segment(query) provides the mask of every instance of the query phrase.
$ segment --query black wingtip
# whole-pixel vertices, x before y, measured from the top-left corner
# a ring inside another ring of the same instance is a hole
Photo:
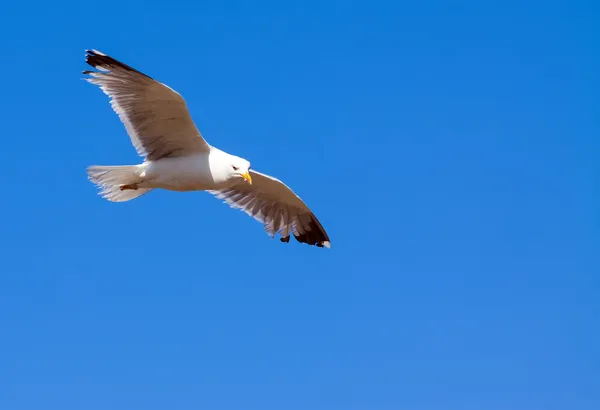
[[[311,219],[309,223],[309,227],[310,229],[299,235],[294,234],[294,237],[298,242],[303,243],[321,248],[325,247],[330,248],[331,247],[330,240],[327,234],[322,226],[318,220],[314,215],[311,215]],[[289,234],[288,236],[280,238],[281,242],[287,243],[291,240]]]
[[[86,63],[93,67],[97,69],[111,70],[112,69],[118,69],[135,72],[136,73],[144,76],[150,79],[152,79],[151,77],[137,70],[132,67],[117,60],[99,51],[91,49],[87,49],[86,52]]]
[[[86,62],[91,65],[96,66],[93,64],[96,58],[101,57],[109,57],[104,54],[92,49],[86,49]]]

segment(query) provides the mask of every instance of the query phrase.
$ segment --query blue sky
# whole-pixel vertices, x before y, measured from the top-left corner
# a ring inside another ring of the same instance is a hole
[[[432,0],[405,4],[378,1],[362,2],[125,2],[117,8],[91,2],[18,2],[5,6],[0,18],[3,146],[0,156],[3,181],[0,293],[0,408],[9,410],[298,409],[597,409],[600,405],[600,217],[599,171],[600,7],[592,2],[446,2]],[[84,171],[91,164],[133,164],[139,161],[121,124],[99,89],[81,80],[86,48],[97,48],[180,90],[208,142],[250,160],[255,168],[284,180],[309,204],[331,236],[332,250],[270,240],[257,222],[204,193],[156,192],[120,205],[100,199]]]

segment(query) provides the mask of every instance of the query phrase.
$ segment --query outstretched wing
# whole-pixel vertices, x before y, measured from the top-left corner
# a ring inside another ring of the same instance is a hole
[[[233,208],[240,209],[263,224],[266,232],[273,237],[276,233],[280,234],[282,242],[288,242],[292,233],[297,241],[320,247],[330,247],[330,239],[319,221],[306,205],[292,190],[279,180],[270,176],[251,170],[252,185],[243,182],[230,188],[210,192],[218,198],[222,199]]]
[[[167,86],[136,70],[96,50],[87,50],[86,63],[100,71],[83,71],[90,76],[87,81],[100,87],[111,99],[111,105],[122,121],[139,155],[150,160],[156,160],[161,158],[183,156],[198,152],[207,152],[210,148],[196,127],[188,111],[185,101],[182,96]]]

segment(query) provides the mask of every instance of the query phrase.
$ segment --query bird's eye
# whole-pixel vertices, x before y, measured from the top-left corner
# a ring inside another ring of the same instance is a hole
[[[240,169],[238,167],[234,166],[232,166],[232,167],[234,171],[238,171]]]

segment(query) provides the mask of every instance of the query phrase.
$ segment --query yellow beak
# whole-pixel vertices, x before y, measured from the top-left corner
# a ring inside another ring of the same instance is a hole
[[[252,179],[249,173],[248,172],[240,175],[250,184],[251,186],[252,184]]]

